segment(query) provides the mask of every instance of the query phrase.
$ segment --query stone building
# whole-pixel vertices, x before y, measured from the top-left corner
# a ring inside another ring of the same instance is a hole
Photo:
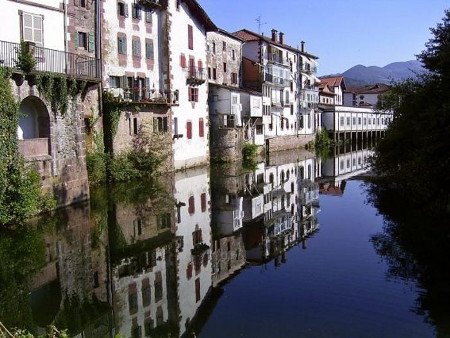
[[[170,91],[165,81],[170,75],[167,63],[167,37],[168,33],[167,20],[167,1],[157,1],[105,0],[101,2],[102,8],[102,29],[103,86],[106,92],[119,99],[122,105],[122,109],[115,134],[111,135],[105,129],[105,141],[108,150],[115,154],[132,150],[135,141],[142,137],[149,137],[154,146],[169,149],[168,145],[172,143],[171,129],[172,125],[172,118],[171,107],[178,104],[177,94]]]
[[[0,66],[11,67],[13,72],[14,94],[20,104],[21,116],[18,129],[19,149],[27,161],[37,169],[42,179],[44,190],[54,194],[60,206],[89,199],[89,190],[85,157],[86,153],[85,144],[84,121],[86,110],[91,111],[90,107],[98,111],[98,85],[100,77],[99,61],[96,57],[95,46],[89,45],[89,34],[86,27],[87,41],[71,44],[77,35],[72,33],[70,40],[65,32],[69,30],[69,24],[73,29],[83,10],[89,18],[96,12],[95,3],[84,1],[79,4],[86,5],[84,9],[65,8],[59,0],[31,1],[21,2],[7,0],[0,14],[0,18],[10,29],[0,31]],[[28,74],[23,75],[23,71],[16,63],[20,52],[29,51],[36,61],[36,67]],[[70,95],[62,89],[75,86],[80,89]],[[46,92],[39,92],[38,88],[46,87],[43,82],[44,73],[48,80]],[[24,41],[26,45],[25,50],[21,50],[20,41]],[[49,83],[60,83],[60,87],[50,87]]]

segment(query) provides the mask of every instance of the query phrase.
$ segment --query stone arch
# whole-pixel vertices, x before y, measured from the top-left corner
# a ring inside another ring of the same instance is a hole
[[[35,96],[27,96],[20,104],[19,108],[20,114],[17,134],[21,151],[25,157],[48,155],[50,154],[51,124],[50,115],[46,105],[41,99]]]

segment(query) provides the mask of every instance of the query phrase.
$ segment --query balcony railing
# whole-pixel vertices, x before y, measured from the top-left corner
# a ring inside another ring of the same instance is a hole
[[[317,73],[317,68],[315,67],[311,67],[311,66],[307,64],[302,64],[300,68],[301,72],[303,72],[309,74],[313,74]]]
[[[100,60],[90,57],[41,47],[30,44],[29,47],[36,60],[36,71],[45,72],[61,73],[71,77],[89,80],[100,80]],[[16,63],[18,59],[18,55],[20,50],[20,44],[11,42],[0,41],[0,66],[16,69]]]
[[[195,85],[199,85],[204,83],[206,80],[206,76],[205,71],[203,68],[189,67],[190,68],[186,68],[187,80],[187,84]]]
[[[124,101],[129,102],[135,103],[150,104],[173,105],[177,105],[179,100],[179,96],[178,91],[166,93],[166,92],[151,90],[144,88],[129,89],[117,88],[109,88],[105,90],[113,94],[113,96],[122,98]]]
[[[273,84],[278,85],[285,87],[289,87],[291,81],[288,79],[286,79],[278,77],[266,72],[265,75],[265,81],[269,82]]]

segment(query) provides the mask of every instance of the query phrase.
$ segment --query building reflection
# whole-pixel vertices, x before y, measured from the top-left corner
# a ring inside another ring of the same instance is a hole
[[[336,153],[336,156],[323,162],[322,169],[322,173],[323,177],[319,180],[320,184],[320,194],[334,196],[342,196],[345,190],[346,181],[351,178],[365,173],[368,171],[370,164],[370,159],[373,155],[374,151],[370,149],[352,149],[351,151],[340,153]]]
[[[242,172],[242,167],[234,166],[212,170],[211,179],[209,167],[179,172],[159,183],[159,188],[155,191],[154,184],[140,184],[139,191],[129,186],[93,198],[90,204],[74,209],[60,220],[57,226],[46,234],[46,265],[34,279],[32,298],[50,299],[56,304],[46,320],[34,320],[41,329],[63,317],[59,314],[71,302],[79,313],[90,309],[88,320],[80,322],[76,328],[60,320],[62,327],[69,327],[70,334],[86,337],[105,337],[120,334],[124,337],[170,336],[192,336],[198,334],[223,292],[222,286],[246,266],[265,264],[272,261],[276,267],[286,262],[289,249],[297,245],[306,248],[306,240],[318,230],[319,196],[318,180],[322,175],[322,162],[307,152],[291,155],[281,154],[257,165],[252,172]],[[43,313],[42,309],[50,309],[50,305],[37,302],[34,306],[36,314]],[[40,295],[46,288],[54,291],[50,297]],[[84,307],[75,304],[89,304]]]

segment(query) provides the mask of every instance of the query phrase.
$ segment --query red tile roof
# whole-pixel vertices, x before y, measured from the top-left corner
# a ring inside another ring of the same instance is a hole
[[[355,86],[347,88],[346,92],[358,94],[379,94],[384,93],[390,90],[390,86],[385,84],[375,84],[373,85]]]
[[[336,76],[332,77],[320,77],[321,82],[326,84],[331,87],[337,87],[343,85],[344,89],[346,87],[345,85],[345,81],[343,76]]]

